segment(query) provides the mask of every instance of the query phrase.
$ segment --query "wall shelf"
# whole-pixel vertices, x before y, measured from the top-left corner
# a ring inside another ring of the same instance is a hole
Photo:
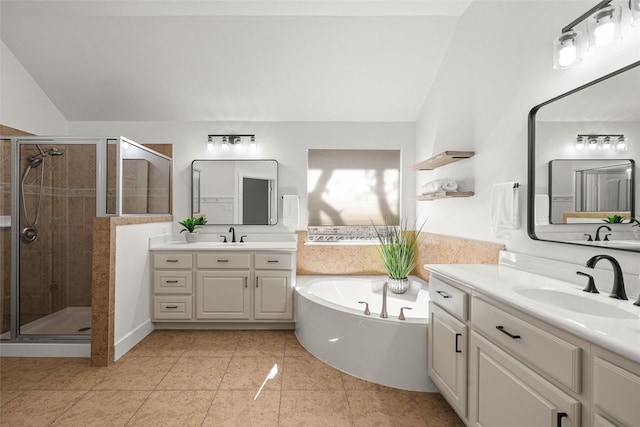
[[[470,197],[474,195],[474,192],[470,191],[458,191],[454,192],[440,192],[427,194],[423,195],[419,195],[411,198],[411,200],[422,201],[436,200],[449,198]]]
[[[471,157],[475,154],[473,151],[445,151],[441,153],[428,159],[418,163],[410,167],[410,170],[414,171],[425,170],[432,170],[442,166],[462,160]]]

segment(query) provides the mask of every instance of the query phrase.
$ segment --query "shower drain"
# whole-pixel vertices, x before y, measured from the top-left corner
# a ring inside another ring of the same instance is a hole
[[[77,330],[78,332],[82,332],[87,331],[91,329],[91,327],[83,327]]]

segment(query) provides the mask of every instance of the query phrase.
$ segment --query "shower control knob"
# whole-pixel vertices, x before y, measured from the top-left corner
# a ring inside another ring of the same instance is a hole
[[[20,236],[21,240],[25,243],[32,243],[38,239],[39,235],[37,228],[34,226],[27,226],[20,232]]]

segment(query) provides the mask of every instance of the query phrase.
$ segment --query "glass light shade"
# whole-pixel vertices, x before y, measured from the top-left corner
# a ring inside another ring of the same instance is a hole
[[[622,39],[621,32],[621,8],[618,6],[613,6],[609,5],[595,12],[587,21],[587,28],[589,39],[589,47],[605,47],[618,42]]]
[[[618,151],[627,151],[627,141],[625,137],[624,136],[620,136],[622,137],[619,137],[617,142],[615,146],[615,150]]]
[[[252,153],[253,152],[257,151],[257,143],[254,136],[251,136],[249,143],[249,149]]]
[[[242,151],[243,147],[243,141],[241,137],[237,136],[238,137],[232,137],[233,139],[233,144],[235,151]]]
[[[629,7],[631,11],[631,15],[632,23],[633,26],[640,26],[640,0],[629,0]]]
[[[609,136],[605,136],[603,139],[602,144],[602,150],[605,151],[610,151],[612,148],[611,139]]]
[[[557,37],[553,42],[554,50],[554,69],[563,69],[571,67],[581,62],[582,58],[581,40],[581,36],[579,32],[570,30]]]
[[[584,150],[585,148],[584,139],[582,136],[578,136],[576,140],[575,147],[576,150]]]
[[[592,151],[593,151],[597,150],[599,146],[598,142],[598,138],[594,137],[590,137],[588,141],[588,145],[587,148]]]
[[[209,151],[213,151],[215,147],[214,142],[212,137],[209,137],[207,143],[207,150]]]

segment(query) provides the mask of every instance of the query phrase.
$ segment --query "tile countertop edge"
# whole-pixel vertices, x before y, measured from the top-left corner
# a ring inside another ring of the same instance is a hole
[[[640,363],[640,307],[633,306],[631,301],[610,300],[606,295],[598,294],[602,298],[601,302],[619,306],[627,303],[631,309],[625,308],[625,311],[634,312],[637,307],[639,319],[620,320],[571,312],[517,295],[513,288],[513,282],[518,279],[514,276],[520,276],[527,287],[545,287],[539,283],[551,284],[558,287],[564,287],[569,291],[574,292],[582,289],[578,285],[520,270],[505,265],[425,264],[424,268],[438,275],[466,286],[474,292],[485,295],[525,313],[539,320],[566,331],[590,342],[636,362]]]

